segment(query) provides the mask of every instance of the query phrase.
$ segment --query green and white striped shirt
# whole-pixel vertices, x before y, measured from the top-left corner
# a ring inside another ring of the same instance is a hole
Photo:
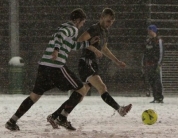
[[[39,64],[42,65],[53,67],[60,68],[64,66],[68,57],[68,53],[69,54],[71,50],[77,50],[88,47],[89,45],[88,41],[79,42],[75,41],[78,35],[78,28],[75,27],[72,22],[68,22],[63,24],[58,28],[58,32],[53,35],[53,39],[49,41],[49,43],[45,51]],[[56,60],[52,60],[52,54],[54,50],[55,47],[59,48],[59,51],[58,56]]]

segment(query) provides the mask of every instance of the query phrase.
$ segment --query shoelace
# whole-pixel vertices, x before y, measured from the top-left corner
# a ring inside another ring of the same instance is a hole
[[[114,109],[114,111],[112,115],[110,116],[113,116],[117,113],[115,112],[119,112],[119,109],[117,110]],[[120,106],[121,108],[125,106]]]
[[[58,122],[62,122],[60,123],[67,127],[72,126],[71,123],[72,122],[66,121],[64,122],[60,121]]]
[[[66,122],[67,126],[68,126],[72,127],[71,122],[66,121],[68,122]]]
[[[114,116],[115,115],[117,110],[114,110],[113,114],[110,116]]]

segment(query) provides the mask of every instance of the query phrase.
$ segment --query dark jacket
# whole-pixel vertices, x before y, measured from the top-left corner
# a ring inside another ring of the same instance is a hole
[[[145,66],[160,65],[162,64],[164,53],[164,49],[162,39],[158,37],[153,37],[155,38],[148,38],[146,41],[144,52],[144,53],[142,61],[142,65]]]

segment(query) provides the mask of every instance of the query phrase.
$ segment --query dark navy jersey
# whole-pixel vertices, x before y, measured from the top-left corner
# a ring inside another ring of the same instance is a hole
[[[150,66],[148,65],[157,65],[162,63],[164,52],[162,39],[158,37],[154,37],[156,38],[149,38],[146,40],[145,51],[144,49],[143,63],[144,67],[146,65]]]
[[[99,36],[100,37],[100,41],[95,43],[95,44],[92,45],[99,50],[101,50],[104,45],[104,44],[108,42],[108,30],[101,28],[100,24],[98,23],[97,23],[93,25],[86,31],[90,34],[91,38],[92,38],[96,36]],[[82,54],[82,58],[90,59],[92,60],[96,60],[96,56],[95,56],[94,52],[91,51],[87,49],[83,49]]]

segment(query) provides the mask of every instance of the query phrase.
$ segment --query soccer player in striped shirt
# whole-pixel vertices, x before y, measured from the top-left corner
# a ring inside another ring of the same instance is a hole
[[[73,10],[70,15],[70,21],[61,25],[58,29],[58,31],[53,35],[53,39],[49,41],[49,43],[39,63],[38,73],[36,78],[35,85],[33,90],[30,94],[21,104],[13,116],[9,119],[5,125],[6,128],[12,131],[16,131],[20,130],[18,125],[16,123],[31,107],[43,94],[45,92],[56,87],[60,89],[60,90],[67,91],[72,89],[75,90],[69,99],[66,103],[66,107],[74,107],[79,103],[81,98],[85,92],[86,90],[85,86],[83,84],[80,80],[70,69],[66,66],[66,62],[68,58],[68,56],[71,50],[78,50],[84,48],[94,49],[97,56],[102,56],[101,52],[96,49],[92,46],[92,44],[98,41],[98,36],[93,39],[89,41],[85,41],[81,42],[73,41],[77,38],[78,34],[78,29],[82,27],[85,22],[86,18],[86,15],[82,9],[78,8],[78,9]],[[65,123],[69,124],[66,119]],[[70,110],[70,108],[66,111]],[[70,127],[72,128],[71,124]]]

